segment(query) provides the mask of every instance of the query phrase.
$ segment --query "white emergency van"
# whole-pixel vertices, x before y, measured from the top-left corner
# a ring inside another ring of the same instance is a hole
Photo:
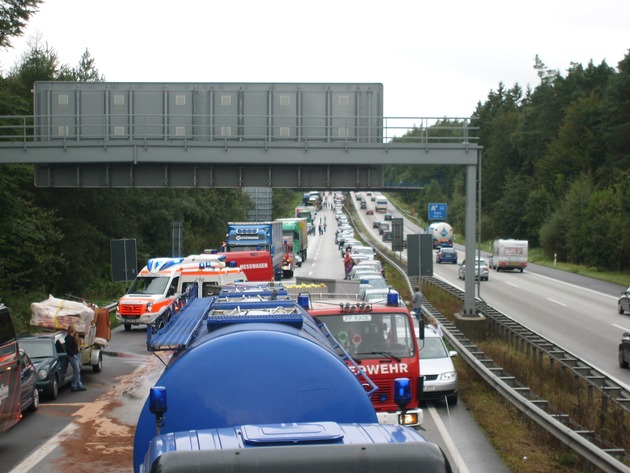
[[[198,284],[198,296],[203,297],[217,293],[222,286],[247,281],[247,276],[239,267],[228,267],[225,263],[225,255],[200,254],[176,258],[154,258],[149,260],[147,264],[139,273],[127,292],[118,302],[116,313],[117,320],[124,324],[125,330],[129,331],[133,325],[147,324],[169,307],[173,300],[195,282]]]

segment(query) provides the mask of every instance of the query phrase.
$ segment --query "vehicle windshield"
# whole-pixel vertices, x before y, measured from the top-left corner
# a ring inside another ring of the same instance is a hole
[[[54,356],[53,346],[50,340],[42,339],[44,340],[33,340],[19,339],[18,343],[20,348],[26,352],[30,358],[50,358]]]
[[[378,289],[385,289],[389,286],[387,286],[387,282],[381,277],[375,278],[366,278],[363,276],[364,277],[360,277],[360,280],[361,284],[365,284],[373,288]]]
[[[441,338],[437,337],[425,337],[423,341],[420,341],[420,359],[429,359],[444,358],[449,356],[448,352]]]
[[[407,316],[400,313],[377,313],[369,312],[347,314],[327,315],[320,318],[334,337],[338,340],[353,358],[357,359],[382,357],[383,352],[401,358],[413,356],[415,352],[414,341],[414,333]]]
[[[156,295],[164,293],[169,282],[170,277],[166,276],[151,276],[147,277],[143,276],[138,276],[134,281],[127,294],[152,295]]]

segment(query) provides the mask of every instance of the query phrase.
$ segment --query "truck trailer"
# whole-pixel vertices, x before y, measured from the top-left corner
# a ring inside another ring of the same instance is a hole
[[[174,352],[163,373],[150,392],[139,416],[135,434],[133,459],[134,473],[221,471],[256,473],[295,472],[361,473],[371,471],[451,473],[451,467],[443,452],[411,427],[379,424],[364,385],[372,385],[366,376],[351,371],[337,349],[339,345],[299,303],[290,299],[281,287],[263,289],[246,288],[244,293],[232,292],[208,298],[192,298],[167,325],[152,335],[147,344],[148,350]],[[402,409],[410,401],[409,380],[401,376],[394,386],[394,394]]]
[[[283,237],[292,242],[293,249],[297,267],[300,267],[303,262],[307,260],[308,248],[308,222],[306,218],[282,218],[277,220],[282,221]]]
[[[281,281],[283,277],[283,267],[285,260],[285,254],[282,230],[282,223],[278,221],[270,221],[266,222],[229,222],[227,225],[227,233],[225,243],[222,251],[226,252],[239,251],[255,251],[262,250],[269,251],[272,259],[274,274],[274,280]]]
[[[434,222],[429,225],[426,230],[426,233],[431,235],[433,240],[433,249],[444,247],[453,247],[453,229],[449,223],[443,222]]]

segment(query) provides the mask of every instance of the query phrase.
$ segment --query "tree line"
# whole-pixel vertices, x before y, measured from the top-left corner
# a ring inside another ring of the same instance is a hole
[[[481,156],[481,241],[489,241],[498,238],[528,239],[531,246],[541,247],[547,257],[606,270],[625,272],[630,268],[630,235],[624,222],[630,215],[630,199],[625,195],[630,186],[630,54],[614,68],[605,63],[584,65],[572,63],[565,74],[550,69],[536,56],[534,65],[541,83],[525,90],[518,84],[508,88],[502,83],[478,104],[471,116],[472,132],[483,149]],[[387,182],[417,182],[425,184],[422,191],[401,193],[400,198],[423,213],[431,201],[448,203],[448,220],[459,233],[463,234],[465,213],[465,169],[445,166],[390,166],[385,170]],[[407,141],[420,136],[448,136],[449,125],[455,132],[464,124],[443,120],[432,126],[441,131],[414,129],[398,140]]]

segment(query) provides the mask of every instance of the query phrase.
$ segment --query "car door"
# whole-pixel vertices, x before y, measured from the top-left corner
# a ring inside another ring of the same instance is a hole
[[[36,389],[36,370],[34,365],[28,356],[20,349],[21,379],[21,407],[23,411],[30,406],[33,400],[33,394]]]

